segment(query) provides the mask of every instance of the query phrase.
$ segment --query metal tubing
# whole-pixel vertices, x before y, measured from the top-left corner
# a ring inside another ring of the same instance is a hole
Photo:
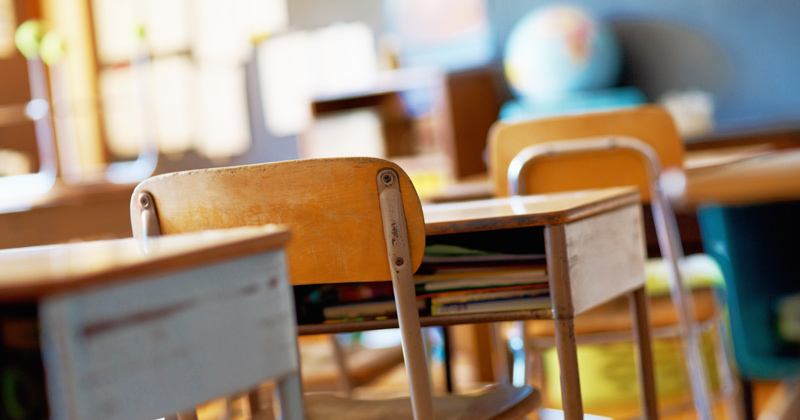
[[[702,360],[693,309],[693,298],[685,283],[678,263],[683,256],[674,214],[658,181],[662,169],[659,157],[653,148],[640,140],[631,137],[613,136],[570,140],[545,142],[530,146],[519,152],[511,162],[507,173],[510,195],[517,195],[527,187],[523,173],[533,165],[534,161],[542,157],[608,150],[622,149],[634,152],[642,159],[650,182],[651,204],[659,245],[662,255],[667,263],[671,296],[678,315],[678,327],[684,342],[694,401],[697,412],[702,420],[712,420],[713,415],[708,397],[709,389]]]
[[[388,259],[395,297],[398,319],[401,335],[403,351],[409,383],[411,402],[415,420],[433,420],[433,405],[431,387],[416,299],[406,221],[398,175],[392,168],[385,168],[377,173],[377,180],[383,228],[388,254]]]

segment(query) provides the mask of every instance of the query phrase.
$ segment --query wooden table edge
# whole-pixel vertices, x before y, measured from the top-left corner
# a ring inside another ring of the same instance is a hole
[[[540,226],[559,225],[579,220],[632,204],[640,203],[641,196],[638,190],[632,187],[630,188],[620,188],[619,195],[603,199],[598,202],[586,203],[563,211],[540,214],[529,214],[505,216],[501,218],[483,219],[476,219],[448,222],[433,222],[425,224],[426,236],[442,235],[456,233],[486,231]],[[497,226],[497,219],[507,219],[508,223],[499,228]]]
[[[124,280],[138,279],[145,280],[149,275],[172,273],[188,266],[199,268],[224,261],[229,261],[279,249],[286,245],[292,236],[289,230],[282,228],[270,232],[225,243],[191,250],[184,253],[157,257],[120,268],[112,267],[91,273],[81,274],[67,280],[44,283],[16,285],[4,285],[0,281],[0,303],[35,301],[52,295],[76,292],[91,288],[110,286]]]

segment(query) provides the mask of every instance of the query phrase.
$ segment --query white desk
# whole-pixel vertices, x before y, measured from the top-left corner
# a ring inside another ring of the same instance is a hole
[[[292,294],[286,276],[283,247],[290,237],[287,230],[267,226],[203,232],[152,239],[141,245],[130,239],[0,250],[0,325],[5,372],[16,369],[19,389],[34,384],[27,391],[32,406],[8,404],[5,409],[22,413],[24,418],[47,417],[54,419],[139,419],[156,418],[187,409],[212,398],[248,390],[268,378],[284,378],[297,374],[296,335]]]

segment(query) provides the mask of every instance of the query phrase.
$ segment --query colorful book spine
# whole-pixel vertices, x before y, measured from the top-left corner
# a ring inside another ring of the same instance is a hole
[[[462,302],[434,305],[431,308],[431,314],[435,316],[462,314],[467,314],[529,310],[550,308],[551,303],[549,294],[541,296],[532,296],[490,300],[485,300],[469,302]]]

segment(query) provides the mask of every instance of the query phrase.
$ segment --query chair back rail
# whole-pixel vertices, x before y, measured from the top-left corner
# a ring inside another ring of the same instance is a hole
[[[682,167],[683,157],[683,145],[671,117],[663,108],[656,106],[644,106],[615,111],[563,116],[511,123],[498,122],[493,126],[489,135],[489,173],[497,196],[508,196],[508,168],[512,161],[523,149],[539,143],[602,137],[630,137],[648,144],[657,154],[663,167]],[[610,150],[545,157],[523,175],[527,190],[520,193],[531,194],[630,185],[638,185],[644,202],[650,201],[650,180],[640,157],[636,152],[622,148],[608,148]]]

